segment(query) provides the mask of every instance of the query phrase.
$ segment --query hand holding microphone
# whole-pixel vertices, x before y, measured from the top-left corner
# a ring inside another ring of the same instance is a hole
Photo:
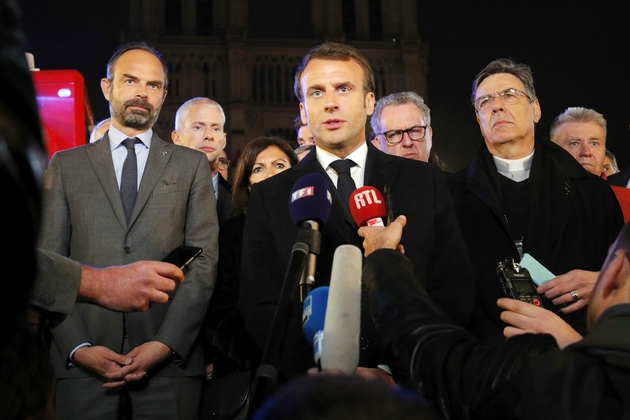
[[[402,233],[407,221],[406,216],[400,214],[388,227],[361,227],[358,231],[358,235],[364,238],[363,245],[366,257],[376,250],[383,248],[397,250],[403,254],[405,253],[404,247],[400,242],[402,237]]]
[[[400,216],[386,227],[382,220],[387,217],[388,209],[385,200],[379,190],[371,186],[364,186],[354,191],[351,195],[349,202],[349,207],[353,218],[355,222],[360,228],[358,231],[359,236],[364,238],[363,246],[366,257],[375,250],[381,248],[397,249],[404,254],[404,247],[400,243],[403,229],[406,224],[406,217],[402,215]]]

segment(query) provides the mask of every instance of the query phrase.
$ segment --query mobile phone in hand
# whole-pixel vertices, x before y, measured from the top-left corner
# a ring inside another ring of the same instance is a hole
[[[162,261],[174,264],[184,271],[195,258],[201,254],[202,250],[201,248],[192,246],[180,245],[165,257]]]

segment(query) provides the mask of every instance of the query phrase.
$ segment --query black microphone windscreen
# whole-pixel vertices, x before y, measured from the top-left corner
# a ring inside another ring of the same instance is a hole
[[[292,189],[289,206],[290,215],[292,220],[295,225],[300,226],[305,220],[312,220],[316,221],[321,225],[320,231],[326,223],[329,217],[332,204],[332,196],[329,189],[328,183],[324,176],[318,173],[312,173],[304,176],[297,180]]]

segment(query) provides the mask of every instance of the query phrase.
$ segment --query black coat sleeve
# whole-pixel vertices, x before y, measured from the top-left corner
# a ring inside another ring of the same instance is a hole
[[[371,254],[364,263],[363,284],[367,291],[373,316],[382,339],[381,345],[384,351],[391,359],[391,367],[397,381],[422,393],[433,401],[445,418],[482,418],[481,412],[490,410],[495,418],[509,418],[519,404],[517,387],[512,378],[527,364],[531,356],[557,348],[553,337],[546,335],[522,335],[496,347],[483,346],[472,334],[446,317],[414,278],[412,264],[402,255],[395,251],[382,249]]]

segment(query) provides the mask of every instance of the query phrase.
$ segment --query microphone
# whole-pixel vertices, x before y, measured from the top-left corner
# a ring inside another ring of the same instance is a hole
[[[329,293],[329,286],[320,286],[310,292],[304,301],[302,317],[303,330],[306,338],[309,344],[313,345],[314,357],[315,362],[319,367],[322,351],[323,333]]]
[[[365,186],[355,190],[351,195],[349,201],[349,208],[352,216],[358,227],[367,226],[385,226],[383,219],[387,217],[387,210],[385,200],[379,190],[371,186]]]
[[[289,209],[291,220],[297,227],[308,221],[315,221],[323,226],[328,220],[332,204],[332,196],[330,192],[328,183],[324,176],[318,173],[312,173],[304,176],[297,180],[292,189],[290,198]]]
[[[339,369],[348,374],[355,373],[359,360],[359,345],[361,310],[361,286],[362,264],[362,251],[354,245],[341,245],[335,250],[333,262],[324,323],[324,337],[321,353],[321,369]]]
[[[291,193],[289,207],[290,216],[294,224],[301,227],[298,240],[301,232],[303,238],[307,241],[309,258],[305,269],[302,273],[300,281],[300,300],[302,303],[312,289],[315,279],[316,259],[320,252],[321,244],[321,231],[328,219],[332,205],[332,196],[329,189],[328,182],[324,176],[318,173],[312,173],[302,177],[295,183]]]
[[[278,384],[278,375],[277,366],[284,343],[291,317],[299,284],[302,293],[302,282],[304,282],[304,291],[310,291],[314,282],[315,259],[312,254],[318,254],[320,249],[321,235],[319,231],[327,222],[332,204],[332,199],[326,179],[320,174],[306,174],[296,181],[292,189],[290,197],[289,208],[291,218],[294,224],[300,227],[290,257],[289,265],[285,274],[282,287],[261,361],[252,384],[252,391],[248,415],[248,419],[275,390]],[[307,257],[312,261],[312,282],[308,282],[305,274],[307,270]]]

